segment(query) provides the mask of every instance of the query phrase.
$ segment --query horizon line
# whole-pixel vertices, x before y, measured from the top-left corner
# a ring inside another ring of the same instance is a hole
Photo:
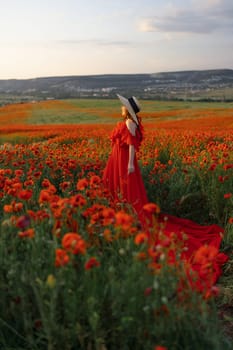
[[[209,68],[207,69],[195,69],[175,70],[171,70],[155,72],[133,73],[109,73],[89,74],[73,74],[75,75],[70,74],[45,76],[38,76],[29,78],[0,78],[0,81],[7,80],[33,80],[40,79],[53,78],[74,77],[88,77],[109,76],[115,76],[120,75],[124,76],[143,75],[150,75],[157,74],[172,73],[193,72],[214,71],[232,71],[233,69],[233,68]]]

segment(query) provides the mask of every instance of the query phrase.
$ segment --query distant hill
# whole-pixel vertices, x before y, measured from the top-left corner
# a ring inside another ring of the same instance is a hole
[[[219,69],[217,70],[163,72],[151,74],[115,74],[99,75],[77,76],[46,77],[31,79],[18,79],[0,80],[0,101],[23,100],[21,101],[29,100],[67,98],[115,98],[117,93],[128,96],[135,95],[139,98],[150,99],[217,99],[233,100],[233,70],[229,69]]]

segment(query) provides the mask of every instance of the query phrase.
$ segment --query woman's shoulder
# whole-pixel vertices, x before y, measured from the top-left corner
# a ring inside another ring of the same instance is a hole
[[[115,128],[115,132],[121,134],[123,137],[123,135],[127,136],[129,133],[133,136],[137,136],[136,135],[137,126],[132,120],[128,119],[126,121],[122,121],[118,122]]]
[[[136,130],[137,126],[136,125],[131,119],[127,119],[125,123],[127,128],[132,135],[135,136],[136,134]]]

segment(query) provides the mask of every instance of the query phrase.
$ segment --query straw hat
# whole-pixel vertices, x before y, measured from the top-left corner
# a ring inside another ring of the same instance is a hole
[[[132,117],[134,121],[135,121],[137,125],[139,124],[138,119],[136,114],[141,110],[140,104],[139,103],[137,99],[133,96],[128,99],[118,94],[117,95],[118,97],[122,103],[126,108]]]

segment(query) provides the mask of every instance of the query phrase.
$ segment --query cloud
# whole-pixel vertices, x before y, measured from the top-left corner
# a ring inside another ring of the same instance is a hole
[[[197,0],[193,0],[191,9],[171,9],[167,8],[165,15],[147,17],[141,20],[139,24],[139,30],[143,32],[154,32],[177,33],[186,33],[207,34],[224,29],[233,29],[233,4],[232,0],[211,0],[205,1]]]
[[[189,33],[189,32],[194,33],[209,33],[216,29],[219,25],[211,18],[205,18],[205,16],[188,11],[183,11],[174,16],[164,16],[163,18],[155,17],[147,18],[142,21],[140,25],[141,30],[147,32],[153,31],[164,32],[175,32],[180,33],[184,32]]]
[[[133,47],[137,46],[137,43],[132,41],[123,41],[99,39],[85,39],[69,40],[64,39],[66,40],[58,40],[54,41],[55,44],[62,45],[77,46],[81,45],[94,46],[104,46],[123,47],[121,48],[128,47]]]
[[[55,50],[79,50],[77,49],[86,50],[94,49],[107,50],[121,50],[123,51],[132,49],[132,50],[136,49],[140,47],[144,47],[145,43],[140,41],[132,40],[120,40],[100,39],[96,38],[90,39],[64,39],[42,40],[19,40],[15,41],[3,40],[2,41],[0,37],[0,42],[1,48],[8,48],[12,49],[21,48],[37,49],[38,48],[42,49]]]

